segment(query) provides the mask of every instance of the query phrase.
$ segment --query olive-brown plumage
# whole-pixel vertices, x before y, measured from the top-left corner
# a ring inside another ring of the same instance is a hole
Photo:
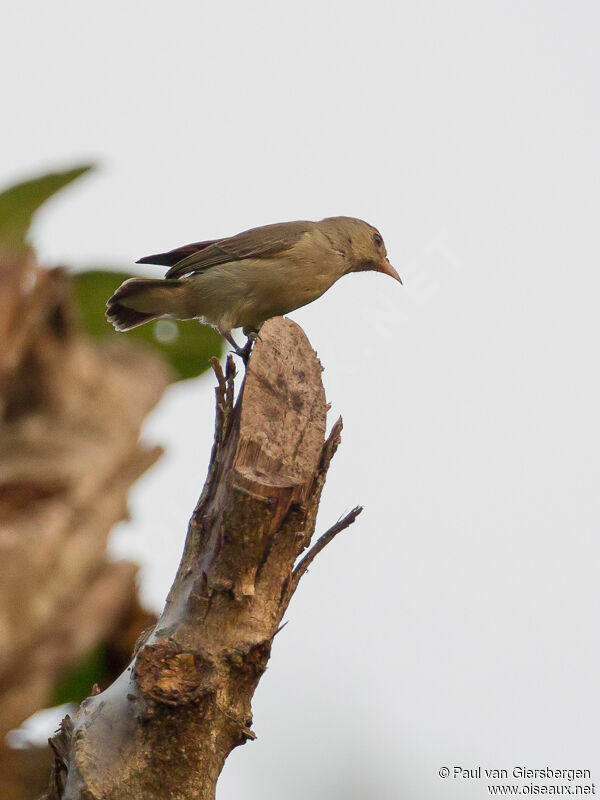
[[[158,317],[169,316],[178,319],[196,319],[215,326],[238,353],[242,353],[231,334],[232,329],[241,327],[247,335],[257,331],[267,319],[290,312],[315,300],[346,273],[367,270],[379,271],[401,281],[396,271],[389,263],[383,239],[377,230],[362,220],[348,217],[332,217],[319,222],[301,221],[274,224],[248,230],[230,238],[197,242],[168,252],[142,258],[139,262],[169,266],[165,279],[131,279],[123,283],[107,303],[107,317],[117,330],[128,330]]]

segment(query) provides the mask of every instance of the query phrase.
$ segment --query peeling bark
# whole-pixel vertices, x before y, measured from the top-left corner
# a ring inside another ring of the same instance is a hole
[[[311,542],[319,500],[329,465],[340,440],[341,419],[325,439],[327,405],[321,380],[321,367],[303,331],[289,320],[279,318],[269,321],[262,329],[237,400],[234,405],[234,367],[230,356],[224,376],[217,362],[214,366],[218,377],[216,431],[207,480],[191,520],[181,564],[158,624],[139,640],[130,666],[109,689],[84,701],[73,721],[66,719],[55,745],[56,764],[49,798],[68,800],[184,800],[214,798],[217,779],[230,750],[254,737],[250,702],[270,655],[272,643],[297,584],[316,554],[340,531],[352,523],[360,511],[359,507],[324,535],[294,570],[299,555]]]

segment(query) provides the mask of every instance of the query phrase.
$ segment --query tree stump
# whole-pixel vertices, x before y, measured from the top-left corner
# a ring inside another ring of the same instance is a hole
[[[206,483],[191,519],[183,556],[163,612],[156,626],[140,637],[130,665],[110,688],[84,701],[74,719],[66,718],[54,742],[55,764],[48,798],[71,800],[203,800],[214,798],[217,779],[230,750],[254,737],[250,701],[270,655],[272,643],[299,580],[317,553],[340,531],[353,522],[361,509],[357,508],[326,533],[297,561],[312,539],[319,500],[330,462],[340,441],[341,419],[336,422],[329,436],[325,438],[327,406],[321,379],[321,366],[303,331],[290,320],[276,318],[263,325],[235,404],[233,359],[229,357],[224,375],[215,361],[218,380],[215,438]]]

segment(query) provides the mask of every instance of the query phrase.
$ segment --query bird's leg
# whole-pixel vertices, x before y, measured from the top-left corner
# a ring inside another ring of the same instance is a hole
[[[241,357],[246,362],[246,350],[247,344],[245,347],[241,348],[237,343],[233,337],[230,329],[219,328],[218,329],[219,332],[226,340],[232,347],[235,354]]]
[[[247,341],[240,354],[247,365],[253,346],[255,342],[259,337],[258,331],[251,331],[247,333]]]
[[[254,342],[259,338],[259,334],[257,330],[251,330],[244,328],[244,334],[248,337],[244,347],[240,347],[232,336],[231,330],[219,327],[219,332],[227,341],[232,347],[235,354],[241,357],[245,364],[247,364],[251,353]]]

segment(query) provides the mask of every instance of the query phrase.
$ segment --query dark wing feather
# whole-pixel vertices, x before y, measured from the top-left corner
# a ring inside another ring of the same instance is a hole
[[[279,223],[248,230],[229,238],[213,241],[201,249],[188,254],[170,268],[166,274],[166,278],[179,278],[191,273],[201,271],[220,264],[252,258],[271,258],[293,247],[303,235],[313,227],[315,223],[304,221]]]
[[[208,240],[206,241],[193,243],[162,253],[147,256],[140,259],[135,263],[148,264],[154,264],[166,266],[172,266],[190,255],[200,251],[215,243],[217,240]]]

